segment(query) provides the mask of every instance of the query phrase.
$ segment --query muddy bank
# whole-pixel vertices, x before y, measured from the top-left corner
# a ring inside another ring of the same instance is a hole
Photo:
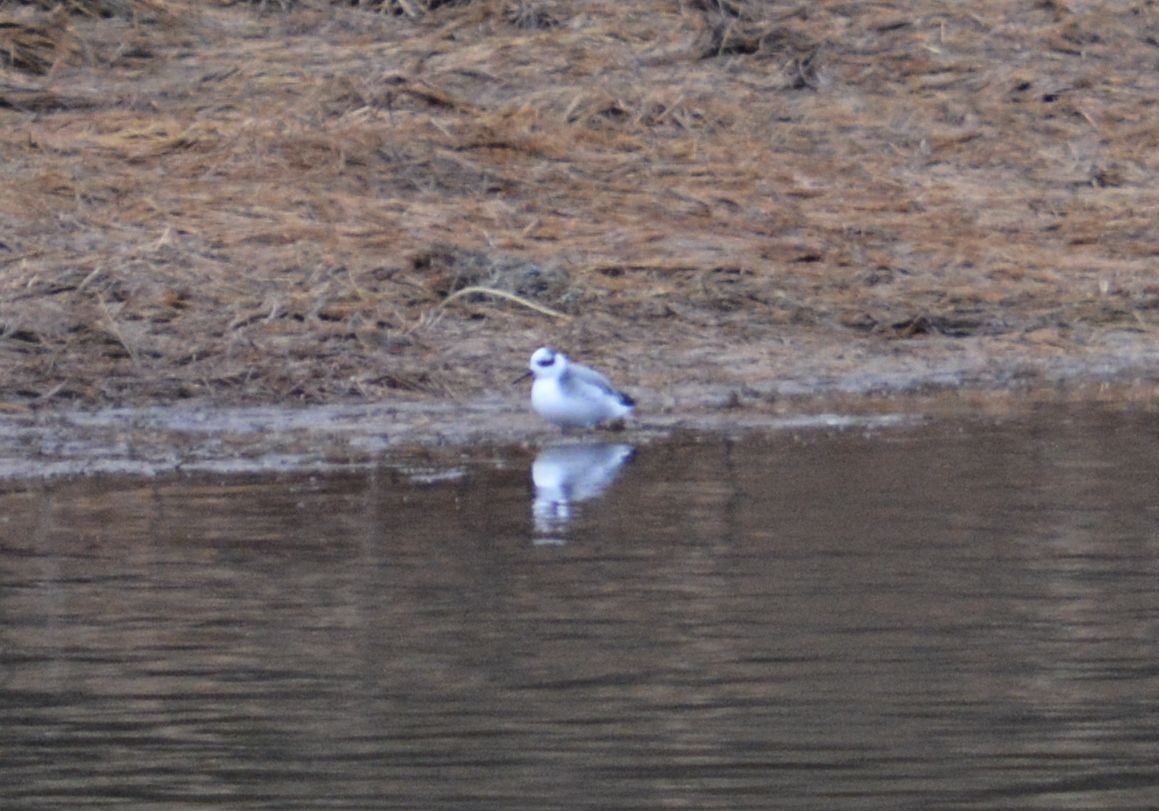
[[[1147,3],[989,3],[977,9],[925,0],[860,3],[541,2],[215,3],[97,1],[0,7],[0,173],[0,373],[10,411],[110,407],[455,404],[516,397],[504,387],[536,346],[551,342],[608,371],[664,420],[721,408],[762,414],[811,397],[851,399],[969,389],[1018,392],[1109,383],[1144,392],[1157,381],[1159,150],[1156,11]]]
[[[539,450],[549,445],[580,442],[618,442],[642,448],[674,439],[739,441],[773,432],[790,432],[803,440],[825,433],[902,431],[939,418],[993,421],[1042,419],[1044,425],[1097,412],[1113,415],[1152,414],[1159,410],[1159,388],[1152,384],[1130,386],[1069,382],[1062,387],[991,390],[936,389],[904,396],[810,392],[771,400],[737,402],[735,392],[716,391],[695,406],[688,386],[665,393],[666,397],[688,396],[669,411],[644,409],[621,429],[565,434],[530,414],[522,397],[491,396],[464,403],[422,401],[397,404],[245,407],[161,406],[83,410],[56,408],[0,414],[0,484],[21,489],[39,481],[88,475],[159,476],[194,474],[276,474],[382,468],[415,485],[461,478],[472,465],[526,468]]]
[[[616,440],[638,445],[664,440],[682,431],[838,430],[895,426],[917,418],[898,414],[856,416],[828,413],[785,416],[741,414],[725,420],[707,413],[639,420],[622,430],[568,435],[545,429],[539,421],[494,399],[463,408],[433,404],[393,406],[318,406],[298,408],[249,407],[220,409],[156,407],[78,411],[0,417],[0,481],[20,482],[98,474],[138,476],[177,474],[268,474],[335,471],[386,466],[419,483],[457,477],[464,462],[527,465],[538,448],[548,444]]]

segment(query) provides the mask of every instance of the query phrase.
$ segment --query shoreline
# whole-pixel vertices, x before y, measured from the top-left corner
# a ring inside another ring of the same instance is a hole
[[[1116,375],[1063,377],[1047,385],[1025,383],[988,388],[928,384],[916,390],[850,393],[838,390],[767,398],[731,397],[719,390],[685,387],[683,401],[700,405],[641,410],[623,429],[562,433],[532,414],[524,397],[492,395],[465,404],[418,397],[394,403],[354,403],[290,406],[224,406],[190,403],[136,407],[10,409],[0,415],[0,481],[8,488],[59,480],[190,475],[326,475],[386,468],[404,471],[413,481],[438,481],[470,460],[491,459],[496,465],[554,443],[617,442],[641,447],[671,441],[727,441],[775,432],[904,430],[910,426],[962,419],[1000,422],[1030,418],[1039,413],[1096,411],[1156,413],[1159,409],[1159,381],[1121,369]],[[642,391],[645,407],[658,392]]]

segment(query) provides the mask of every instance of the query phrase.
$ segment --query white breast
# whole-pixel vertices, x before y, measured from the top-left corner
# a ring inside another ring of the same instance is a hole
[[[625,416],[632,410],[621,403],[617,397],[598,387],[569,376],[561,380],[553,378],[536,380],[532,387],[531,400],[533,409],[545,419],[560,427],[592,427],[602,422]]]

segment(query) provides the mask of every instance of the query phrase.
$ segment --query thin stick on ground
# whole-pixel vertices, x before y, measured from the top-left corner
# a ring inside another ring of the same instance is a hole
[[[436,306],[436,310],[444,307],[459,298],[473,294],[479,294],[497,297],[513,302],[550,317],[564,319],[571,319],[569,315],[537,303],[519,295],[496,289],[477,286],[469,286],[455,292],[447,297]]]
[[[126,352],[134,365],[138,365],[139,361],[138,355],[134,348],[126,339],[124,335],[118,326],[114,317],[110,311],[103,296],[98,295],[97,299],[101,312],[105,319],[109,333],[113,336]]]

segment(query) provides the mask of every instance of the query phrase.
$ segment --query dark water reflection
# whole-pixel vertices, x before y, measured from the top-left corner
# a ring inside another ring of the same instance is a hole
[[[391,471],[323,478],[112,480],[7,489],[0,528],[0,804],[4,808],[754,808],[1142,808],[1159,801],[1159,429],[1153,415],[1063,413],[996,426],[977,422],[873,432],[813,432],[725,442],[710,440],[642,447],[606,493],[571,512],[563,544],[537,545],[526,453],[501,465],[481,461],[460,478],[419,485]]]

